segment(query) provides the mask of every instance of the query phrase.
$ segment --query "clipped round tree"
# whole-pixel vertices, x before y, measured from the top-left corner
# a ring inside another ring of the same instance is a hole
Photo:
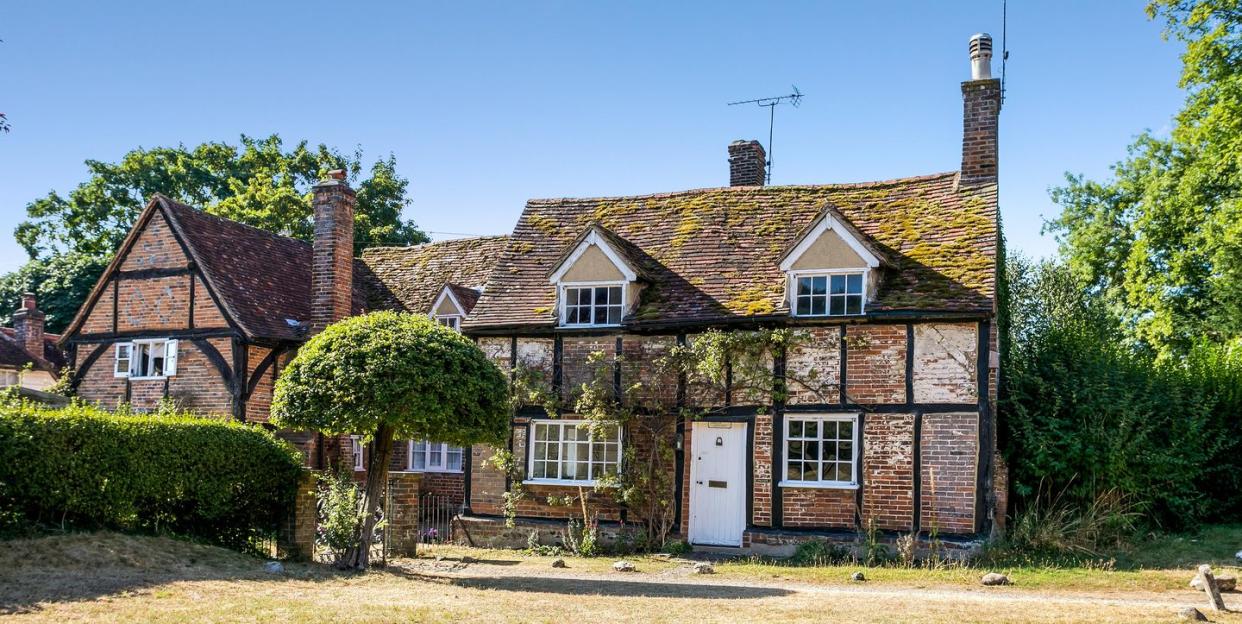
[[[377,509],[387,480],[394,439],[429,439],[467,447],[475,443],[502,444],[510,428],[506,378],[470,339],[425,317],[397,312],[377,312],[347,319],[330,326],[304,344],[277,381],[272,409],[274,423],[281,427],[317,431],[330,435],[363,435],[372,442],[363,501],[363,511]],[[357,547],[347,551],[341,567],[367,568],[371,539],[377,520],[377,513],[362,513]]]

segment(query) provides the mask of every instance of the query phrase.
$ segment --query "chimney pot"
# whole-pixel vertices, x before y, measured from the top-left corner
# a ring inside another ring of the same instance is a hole
[[[728,147],[728,157],[730,168],[730,186],[763,186],[766,181],[766,154],[764,148],[757,140],[735,140]]]
[[[982,80],[991,78],[991,63],[993,45],[992,38],[988,33],[979,33],[970,37],[969,48],[971,64],[971,80]]]
[[[331,179],[341,181],[346,179],[346,171],[343,169],[336,169],[328,172],[328,177]]]
[[[22,301],[21,308],[24,309],[32,310],[36,309],[36,297],[34,293],[30,292],[22,293]]]

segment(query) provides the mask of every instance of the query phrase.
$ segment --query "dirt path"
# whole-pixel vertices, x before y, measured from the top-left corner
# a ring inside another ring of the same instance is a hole
[[[793,581],[771,581],[728,576],[695,574],[691,565],[653,573],[601,573],[552,568],[538,569],[528,566],[515,566],[503,561],[501,565],[484,562],[462,563],[458,561],[400,560],[392,567],[426,580],[440,579],[445,582],[469,580],[468,586],[484,588],[489,584],[507,586],[515,583],[529,584],[531,591],[539,591],[540,583],[551,579],[580,583],[588,587],[593,583],[608,584],[608,592],[639,596],[685,595],[687,586],[697,586],[705,594],[718,587],[739,588],[818,596],[907,600],[916,596],[920,599],[958,603],[971,602],[996,605],[1043,605],[1146,608],[1166,610],[1194,607],[1206,612],[1207,599],[1203,593],[1188,590],[1175,592],[1095,591],[1074,592],[1068,591],[1027,590],[1017,587],[956,588],[912,586],[908,587],[876,586],[863,583],[836,586]],[[1229,611],[1242,612],[1242,593],[1228,593],[1223,595]],[[647,586],[660,583],[675,589],[665,592]],[[633,587],[628,591],[617,589],[628,585]]]

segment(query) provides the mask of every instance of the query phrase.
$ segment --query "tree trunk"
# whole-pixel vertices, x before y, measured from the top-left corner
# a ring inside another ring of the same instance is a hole
[[[394,430],[389,426],[382,423],[375,432],[367,465],[366,487],[363,494],[362,507],[365,511],[361,524],[358,546],[346,552],[344,567],[359,570],[368,569],[372,538],[377,524],[383,517],[383,496],[388,477],[390,460],[392,455]]]

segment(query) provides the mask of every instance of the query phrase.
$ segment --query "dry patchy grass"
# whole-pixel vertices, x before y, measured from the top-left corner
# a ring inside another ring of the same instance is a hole
[[[988,589],[977,587],[973,578],[936,577],[930,584],[925,572],[870,570],[866,586],[847,585],[835,570],[779,568],[742,563],[722,563],[713,577],[691,576],[683,562],[638,558],[638,573],[612,573],[609,559],[569,559],[567,570],[552,570],[548,559],[504,551],[440,549],[417,559],[403,560],[387,570],[345,575],[320,566],[290,564],[283,575],[265,574],[260,560],[219,549],[160,538],[133,537],[102,533],[0,542],[0,602],[15,622],[140,621],[163,622],[571,622],[767,621],[906,622],[1151,622],[1174,621],[1177,607],[1202,604],[1202,596],[1191,592],[1120,591],[1072,593],[1027,587]],[[1226,614],[1215,621],[1242,624],[1242,615]],[[804,570],[818,570],[827,577],[796,576]],[[459,561],[466,553],[480,561],[468,565]]]

